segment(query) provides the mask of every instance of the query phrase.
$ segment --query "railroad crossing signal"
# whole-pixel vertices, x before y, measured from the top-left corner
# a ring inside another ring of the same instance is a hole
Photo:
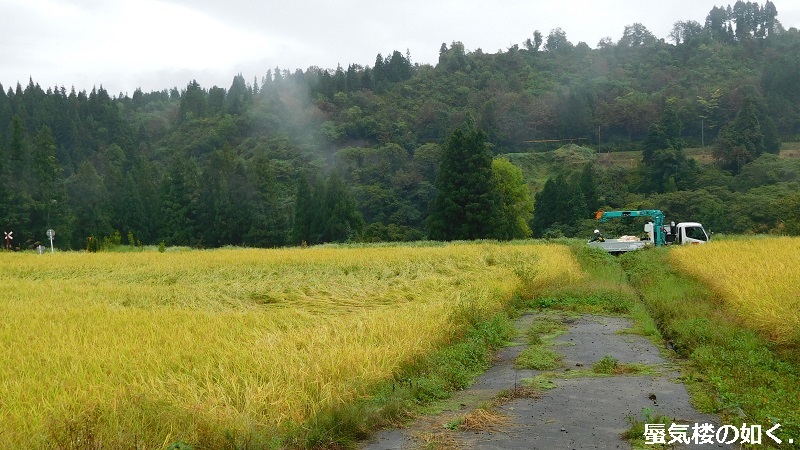
[[[13,238],[13,231],[7,231],[9,232],[4,232],[5,234],[6,245],[7,249],[10,249],[10,240],[14,239]]]

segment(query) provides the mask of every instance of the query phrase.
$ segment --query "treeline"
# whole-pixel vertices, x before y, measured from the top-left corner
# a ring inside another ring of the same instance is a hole
[[[775,5],[738,2],[730,8],[712,8],[703,24],[690,20],[676,23],[668,42],[653,35],[641,24],[626,26],[620,39],[604,38],[593,51],[586,43],[572,44],[560,27],[545,36],[537,30],[521,44],[493,54],[467,49],[459,42],[442,45],[436,66],[414,64],[408,52],[377,56],[373,66],[350,65],[336,69],[270,70],[250,83],[238,74],[229,87],[203,87],[193,80],[180,89],[112,95],[99,86],[88,93],[57,87],[43,88],[33,81],[0,91],[0,221],[5,230],[14,231],[15,245],[25,249],[45,239],[45,229],[55,228],[60,248],[84,248],[88,237],[130,236],[133,243],[214,247],[224,245],[276,246],[348,240],[409,240],[437,236],[437,197],[441,195],[441,159],[455,130],[471,120],[475,129],[485,132],[488,151],[519,164],[518,154],[546,154],[570,141],[608,151],[641,150],[644,156],[636,170],[608,167],[589,159],[597,196],[576,196],[584,165],[523,170],[532,195],[548,187],[571,192],[554,203],[540,193],[535,211],[524,223],[534,235],[579,235],[594,206],[629,207],[650,202],[666,202],[683,192],[735,210],[739,202],[761,201],[785,210],[797,189],[794,166],[769,156],[779,150],[781,140],[798,138],[800,115],[800,32],[780,26]],[[772,212],[717,224],[717,231],[790,231],[791,215]],[[705,166],[686,156],[684,147],[713,146],[716,165]],[[752,167],[770,168],[754,177]]]

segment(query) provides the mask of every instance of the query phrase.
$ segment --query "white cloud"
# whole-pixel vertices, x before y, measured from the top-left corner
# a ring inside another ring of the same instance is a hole
[[[0,32],[0,81],[6,88],[19,81],[26,85],[29,76],[44,86],[64,85],[86,90],[101,84],[113,93],[130,92],[139,85],[146,91],[185,86],[193,78],[205,86],[229,86],[234,75],[241,71],[247,80],[262,76],[269,68],[304,69],[313,65],[329,69],[350,64],[373,65],[376,54],[410,50],[413,62],[436,64],[440,44],[461,40],[469,51],[480,48],[488,54],[521,43],[538,29],[546,36],[554,28],[561,27],[573,43],[583,41],[593,48],[602,37],[620,38],[625,26],[639,21],[658,37],[666,38],[676,20],[695,20],[702,23],[717,0],[678,0],[656,3],[633,0],[562,0],[557,2],[462,0],[408,0],[404,1],[344,0],[333,2],[322,0],[267,1],[229,0],[0,0],[3,22]],[[776,2],[781,22],[787,27],[800,26],[800,7],[793,1],[785,5]]]
[[[0,49],[3,62],[1,83],[26,82],[29,76],[45,86],[74,83],[85,89],[90,85],[106,85],[113,93],[118,89],[131,90],[132,86],[115,82],[117,78],[131,80],[145,73],[224,73],[229,83],[236,65],[275,55],[283,47],[294,45],[279,37],[270,37],[217,20],[205,13],[182,6],[153,0],[136,1],[132,0],[119,1],[101,8],[42,0],[36,0],[14,10],[12,23],[18,23]],[[34,16],[38,25],[35,29],[24,26],[25,22]],[[8,80],[7,73],[17,78]]]

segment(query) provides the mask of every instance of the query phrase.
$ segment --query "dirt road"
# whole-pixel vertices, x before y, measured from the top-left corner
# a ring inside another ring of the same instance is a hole
[[[381,431],[362,447],[367,450],[435,448],[486,449],[630,449],[632,445],[621,435],[631,427],[630,417],[647,422],[644,413],[661,414],[669,418],[666,423],[690,424],[701,423],[719,424],[718,418],[698,413],[690,404],[686,388],[677,380],[678,372],[673,365],[662,357],[662,350],[642,336],[621,332],[632,325],[626,318],[585,315],[576,317],[556,316],[566,327],[566,332],[548,340],[549,346],[563,357],[559,369],[544,371],[515,369],[514,361],[527,345],[523,344],[507,347],[498,352],[494,365],[469,388],[455,394],[453,398],[441,407],[441,413],[421,417],[404,429]],[[600,361],[612,362],[618,368],[631,368],[630,373],[602,375],[591,369]],[[528,314],[516,321],[522,336],[536,319],[538,315]],[[718,444],[692,445],[686,448],[724,448]]]

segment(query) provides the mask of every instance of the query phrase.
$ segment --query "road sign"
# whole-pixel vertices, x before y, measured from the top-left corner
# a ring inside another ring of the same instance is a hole
[[[14,239],[13,238],[13,231],[9,231],[7,232],[3,232],[5,233],[5,237],[7,249],[10,249],[10,240]]]

